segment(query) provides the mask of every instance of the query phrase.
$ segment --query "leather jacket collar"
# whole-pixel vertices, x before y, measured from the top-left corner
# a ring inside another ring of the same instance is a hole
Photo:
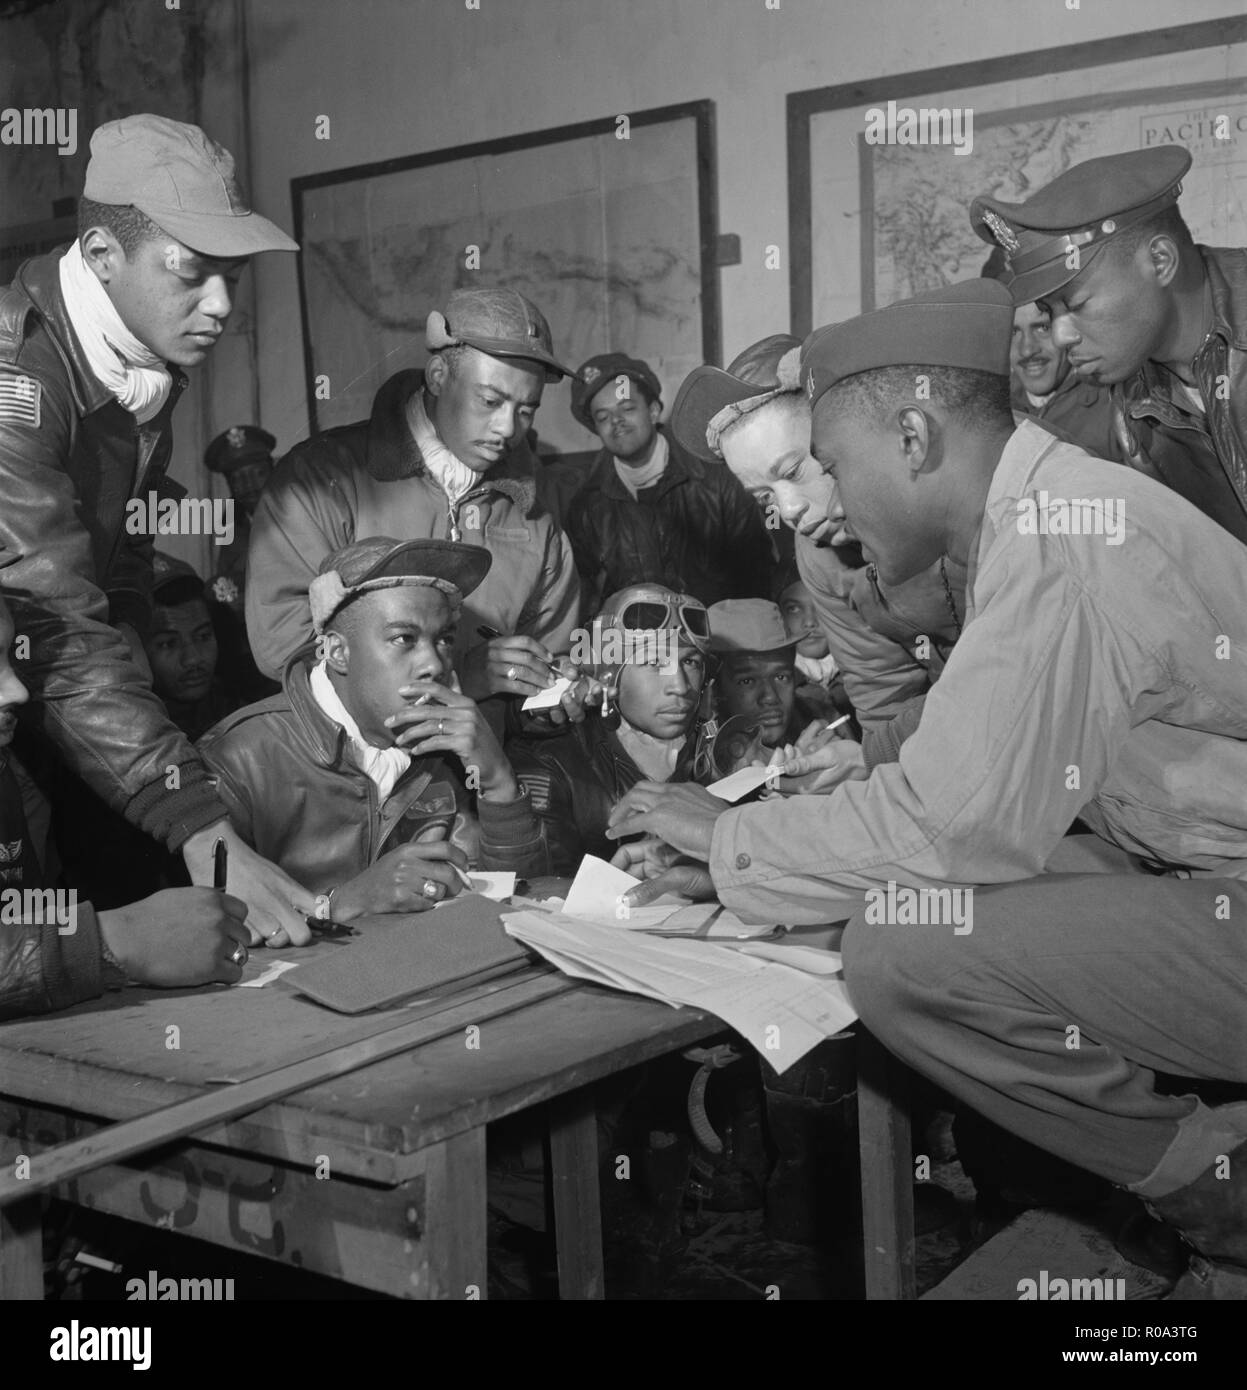
[[[369,474],[381,481],[392,481],[415,476],[427,476],[422,456],[408,425],[406,413],[407,403],[414,391],[423,388],[423,371],[413,369],[400,372],[383,383],[375,397],[367,428],[366,447],[366,466]],[[466,496],[471,497],[490,491],[504,494],[521,507],[525,515],[531,515],[536,498],[536,478],[527,445],[511,447],[480,481],[480,486]]]
[[[27,295],[46,324],[65,366],[75,405],[81,415],[85,416],[114,402],[113,394],[93,373],[82,347],[73,330],[60,286],[59,263],[67,248],[63,246],[27,261],[19,269],[14,283]],[[186,375],[175,365],[166,364],[173,378],[170,400],[175,402],[187,383]]]

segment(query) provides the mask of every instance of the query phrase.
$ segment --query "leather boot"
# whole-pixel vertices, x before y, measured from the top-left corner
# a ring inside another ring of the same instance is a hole
[[[1172,1300],[1247,1300],[1247,1143],[1242,1143],[1227,1156],[1228,1177],[1217,1177],[1219,1163],[1214,1163],[1192,1183],[1172,1193],[1145,1201],[1150,1211],[1177,1231],[1193,1252],[1190,1266],[1168,1298]]]
[[[798,1244],[824,1247],[852,1240],[860,1221],[856,1103],[856,1042],[851,1038],[825,1040],[780,1077],[764,1069],[768,1130],[778,1156],[766,1188],[766,1230],[772,1238]]]

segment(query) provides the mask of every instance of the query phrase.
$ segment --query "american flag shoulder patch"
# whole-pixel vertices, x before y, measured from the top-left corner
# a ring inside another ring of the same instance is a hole
[[[2,374],[0,378],[0,421],[24,425],[39,429],[41,421],[41,382],[28,376]]]
[[[526,793],[530,796],[534,812],[548,811],[551,801],[551,775],[543,773],[524,772],[517,778],[522,794]]]

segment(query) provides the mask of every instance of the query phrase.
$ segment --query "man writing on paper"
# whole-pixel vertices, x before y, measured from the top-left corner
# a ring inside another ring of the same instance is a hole
[[[307,592],[325,556],[358,538],[397,533],[399,539],[441,538],[481,547],[493,557],[489,572],[468,605],[467,620],[460,625],[456,663],[465,693],[478,700],[505,694],[531,696],[554,683],[548,664],[554,654],[566,651],[577,619],[579,586],[570,545],[539,497],[534,461],[525,441],[547,383],[569,373],[554,357],[550,327],[538,308],[514,289],[457,289],[426,321],[430,359],[423,371],[403,370],[381,385],[368,420],[320,433],[291,451],[273,471],[253,518],[246,598],[247,627],[255,660],[265,674],[279,679],[287,661],[313,634]],[[479,641],[479,625],[489,625],[503,635]],[[500,729],[502,710],[490,711]]]
[[[612,834],[647,832],[665,842],[665,854],[628,847],[619,858],[651,865],[677,851],[709,866],[675,871],[686,890],[698,872],[736,910],[799,923],[852,916],[843,943],[846,978],[865,1023],[901,1058],[998,1125],[1141,1196],[1197,1252],[1179,1297],[1247,1297],[1247,1104],[1215,1106],[1155,1091],[1152,1070],[1225,1081],[1247,1081],[1247,884],[1247,552],[1228,532],[1142,473],[1098,461],[1009,414],[1007,364],[1013,305],[997,282],[975,281],[940,290],[813,334],[802,350],[802,378],[813,405],[813,451],[837,480],[848,523],[887,583],[918,572],[943,552],[968,566],[966,628],[898,761],[820,797],[792,798],[720,814],[690,789],[639,785],[617,809]],[[1062,874],[1065,833],[1076,816],[1090,826],[1111,872]],[[975,889],[972,931],[932,923],[931,911],[968,886]]]

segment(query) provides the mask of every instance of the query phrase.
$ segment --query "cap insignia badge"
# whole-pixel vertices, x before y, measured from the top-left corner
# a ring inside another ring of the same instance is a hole
[[[991,210],[983,210],[982,219],[992,233],[995,239],[1004,250],[1011,255],[1016,253],[1020,246],[1018,239],[1013,230],[1003,218]]]

